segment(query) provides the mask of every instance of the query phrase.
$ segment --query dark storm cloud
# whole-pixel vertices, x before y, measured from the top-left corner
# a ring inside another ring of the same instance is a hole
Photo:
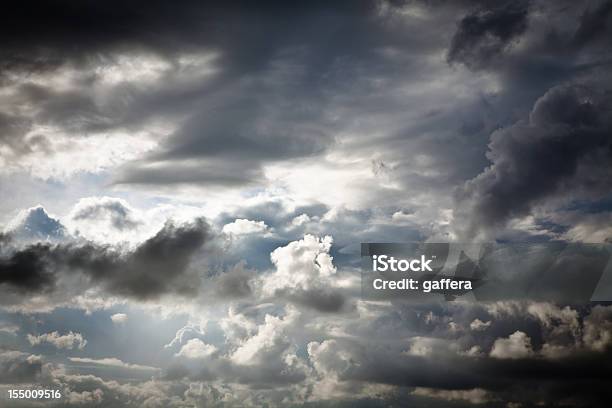
[[[198,182],[223,185],[243,184],[262,178],[260,163],[314,155],[322,152],[333,140],[320,121],[323,116],[322,107],[303,99],[292,104],[286,101],[281,104],[270,99],[271,86],[244,87],[200,105],[196,114],[185,122],[160,151],[150,156],[144,166],[134,163],[123,172],[118,181],[123,182],[149,183]],[[295,93],[303,93],[298,88]]]
[[[612,26],[610,17],[612,13],[612,2],[608,1],[604,1],[599,4],[591,5],[589,7],[583,14],[580,20],[580,24],[574,36],[574,41],[577,46],[581,46],[592,41],[605,41],[605,38],[609,38],[610,30]]]
[[[463,17],[459,23],[448,52],[448,59],[450,63],[457,62],[462,63],[473,69],[477,69],[487,65],[494,59],[505,51],[525,31],[527,27],[529,0],[507,1],[499,3],[484,3],[478,10]]]
[[[38,244],[15,250],[3,258],[1,265],[0,283],[28,292],[38,292],[51,289],[64,274],[81,273],[95,284],[99,284],[111,293],[141,299],[155,298],[167,293],[177,293],[185,295],[195,295],[199,285],[198,277],[188,271],[189,263],[193,254],[201,248],[210,237],[209,228],[204,220],[200,219],[190,224],[178,226],[168,222],[156,235],[142,243],[131,252],[122,253],[115,249],[94,244],[78,245],[60,245]]]
[[[468,182],[458,193],[459,206],[467,205],[471,223],[467,230],[468,237],[478,230],[504,225],[510,218],[528,215],[533,206],[556,194],[564,195],[568,199],[572,198],[572,179],[578,174],[582,163],[596,161],[601,169],[610,169],[611,161],[610,157],[612,118],[612,99],[609,93],[578,86],[560,86],[550,90],[536,102],[527,121],[520,121],[510,127],[501,129],[492,134],[487,156],[492,163],[484,172]],[[604,194],[609,185],[605,170],[599,179],[597,174],[584,175],[589,183],[574,183],[574,188],[586,189]]]
[[[324,2],[310,2],[298,5],[275,1],[262,2],[256,6],[245,0],[228,5],[215,2],[187,1],[172,5],[160,0],[131,2],[109,1],[99,4],[78,1],[50,2],[25,2],[24,7],[12,4],[5,7],[1,22],[2,50],[5,69],[21,65],[33,69],[51,66],[71,58],[82,61],[97,54],[116,50],[142,47],[165,53],[172,53],[178,49],[211,45],[241,51],[234,58],[241,59],[245,63],[258,61],[260,51],[265,50],[264,43],[280,30],[291,29],[291,20],[307,15],[319,14]],[[329,12],[349,15],[368,13],[377,5],[371,1],[341,1],[329,6]],[[241,44],[235,41],[240,37],[258,43],[262,48],[248,50],[249,43]],[[275,18],[274,27],[265,27],[268,18]],[[243,37],[245,33],[251,33],[253,38]],[[223,22],[231,24],[231,32]]]
[[[196,277],[186,274],[191,257],[206,241],[209,237],[208,225],[201,218],[190,225],[178,226],[168,223],[153,237],[147,240],[130,253],[123,259],[115,260],[112,253],[105,251],[101,255],[98,248],[91,246],[81,247],[69,254],[65,260],[67,266],[80,269],[92,278],[94,282],[101,282],[110,292],[142,299],[154,297],[171,292],[193,295],[197,291],[198,281]]]
[[[519,360],[505,360],[469,358],[442,359],[389,355],[375,353],[368,356],[367,363],[355,364],[343,374],[343,378],[412,387],[416,386],[450,390],[468,390],[476,388],[483,388],[495,392],[505,400],[530,404],[530,398],[537,397],[549,404],[555,404],[559,399],[572,398],[575,406],[589,406],[602,404],[610,398],[611,393],[607,384],[612,376],[612,367],[609,353],[603,354],[589,353],[552,361],[533,358],[527,358]],[[583,373],[578,380],[577,372]]]
[[[609,309],[597,305],[589,313],[582,309],[561,308],[547,303],[505,304],[459,304],[447,303],[396,309],[391,313],[367,322],[361,335],[327,341],[325,347],[309,347],[310,358],[317,370],[339,376],[341,380],[395,385],[401,387],[423,387],[439,390],[469,391],[475,389],[486,390],[488,399],[503,406],[510,402],[521,403],[531,407],[531,400],[541,401],[546,406],[553,406],[560,399],[571,399],[573,406],[598,406],[611,395],[606,384],[612,376],[610,341],[605,340],[610,332]],[[495,340],[506,338],[518,329],[527,334],[533,349],[532,353],[517,357],[493,358],[489,354]],[[555,357],[544,357],[545,345],[558,344],[565,353]],[[490,324],[476,331],[469,326],[477,317]],[[473,345],[479,345],[480,353],[472,356],[462,355],[462,350],[467,350]],[[413,351],[409,346],[411,342],[421,342],[424,346]],[[593,348],[595,337],[601,347]],[[583,337],[584,342],[572,336]],[[578,378],[576,372],[585,374]],[[492,312],[498,306],[500,310]]]
[[[1,259],[0,262],[0,285],[5,285],[7,284],[21,292],[38,292],[51,289],[54,285],[55,281],[54,273],[50,267],[53,253],[51,247],[47,244],[35,244]]]
[[[420,30],[396,24],[387,24],[387,18],[378,14],[382,7],[393,9],[394,5],[369,0],[331,3],[311,2],[298,5],[281,2],[263,2],[254,7],[247,2],[224,7],[216,3],[186,2],[171,6],[163,2],[104,3],[99,5],[77,2],[43,4],[29,14],[16,7],[6,9],[2,30],[2,61],[7,83],[17,84],[15,101],[24,106],[36,105],[37,111],[20,119],[58,126],[72,135],[121,128],[133,129],[153,118],[171,118],[173,124],[184,120],[156,152],[121,169],[114,179],[119,183],[154,184],[194,183],[233,186],[262,180],[262,163],[318,155],[334,144],[338,118],[334,116],[335,88],[342,93],[351,91],[353,79],[386,74],[397,75],[404,66],[399,61],[388,67],[380,51],[386,47],[396,47],[410,51],[429,48],[430,44],[421,44],[415,36]],[[111,66],[120,55],[134,55],[139,59],[143,54],[159,56],[171,66],[156,82],[142,87],[128,82],[101,86],[96,69]],[[213,53],[218,56],[208,65],[215,73],[203,79],[184,76],[180,61],[183,55]],[[75,67],[80,75],[70,90],[60,89],[53,85],[28,82],[27,73],[60,72]],[[26,73],[17,80],[9,74]],[[25,35],[21,27],[32,27]]]

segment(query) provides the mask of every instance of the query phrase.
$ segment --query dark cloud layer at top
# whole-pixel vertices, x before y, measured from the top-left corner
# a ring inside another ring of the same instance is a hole
[[[0,113],[1,139],[17,156],[52,148],[45,130],[23,137],[35,124],[58,126],[75,138],[94,132],[120,129],[132,132],[161,119],[177,126],[156,150],[115,170],[112,176],[115,183],[165,185],[181,183],[232,187],[263,182],[265,164],[303,158],[320,157],[338,145],[338,134],[349,131],[356,119],[383,112],[401,112],[410,117],[411,105],[403,106],[404,101],[387,96],[408,77],[417,81],[433,68],[429,64],[430,55],[445,53],[449,62],[478,71],[484,68],[500,73],[501,93],[483,96],[483,105],[491,109],[482,114],[480,105],[463,107],[464,112],[444,112],[434,105],[430,111],[444,114],[427,125],[406,123],[396,136],[384,141],[375,139],[358,142],[361,148],[394,152],[416,151],[436,157],[437,171],[448,172],[447,178],[420,177],[409,162],[397,166],[396,177],[411,188],[436,184],[445,189],[462,177],[472,177],[482,148],[477,146],[498,121],[508,121],[509,112],[523,109],[550,86],[569,79],[588,68],[574,66],[577,60],[598,61],[604,38],[609,34],[609,7],[603,2],[555,5],[546,1],[491,2],[391,2],[362,0],[334,2],[309,2],[296,5],[283,2],[240,2],[230,5],[190,1],[171,5],[165,2],[45,2],[34,7],[6,6],[0,30],[1,69],[5,84],[17,86],[10,105],[19,107],[36,106],[35,112],[22,115],[23,108]],[[120,79],[119,83],[100,85],[98,69],[113,66],[121,56],[157,56],[170,66],[154,83],[143,85]],[[71,67],[81,74],[70,89],[28,80],[28,75],[48,72],[58,74]],[[468,142],[472,147],[448,153],[443,134],[458,128],[460,143]],[[182,65],[182,57],[212,55],[211,61],[191,72]],[[414,133],[428,135],[416,147],[408,142]],[[189,76],[210,68],[211,74],[204,77]],[[539,14],[551,15],[550,21],[540,19]],[[467,159],[455,160],[458,152]],[[500,106],[490,106],[495,98]]]
[[[220,45],[230,49],[241,49],[245,54],[242,58],[256,58],[258,49],[247,54],[247,44],[234,43],[235,39],[247,30],[260,35],[255,40],[259,41],[276,30],[289,28],[287,19],[300,19],[308,14],[319,13],[324,2],[309,2],[300,6],[278,1],[268,1],[255,6],[247,1],[236,2],[230,5],[222,5],[216,2],[187,1],[175,4],[155,0],[130,2],[110,1],[97,4],[88,2],[72,1],[17,4],[7,5],[4,10],[1,29],[4,66],[10,68],[23,64],[34,68],[63,61],[68,58],[84,59],[97,53],[113,51],[123,48],[144,47],[171,53],[176,46],[184,47],[208,45]],[[367,13],[377,5],[372,1],[342,1],[328,6],[328,12],[349,15]],[[266,31],[263,23],[270,18],[278,19],[272,32]],[[230,32],[222,22],[233,22]]]
[[[386,67],[379,51],[385,47],[398,47],[406,50],[424,48],[404,26],[387,23],[378,12],[389,4],[369,0],[331,3],[311,2],[298,5],[281,2],[264,2],[255,7],[247,2],[225,6],[216,3],[184,2],[171,6],[164,2],[102,3],[69,2],[58,6],[53,3],[42,4],[25,13],[21,7],[7,8],[1,30],[3,71],[7,76],[7,84],[13,81],[11,74],[36,73],[73,66],[83,72],[80,90],[59,90],[36,82],[19,85],[17,103],[35,103],[38,108],[34,118],[15,114],[6,116],[7,127],[23,122],[53,124],[71,132],[85,133],[120,128],[133,129],[153,118],[170,117],[184,121],[169,139],[155,152],[124,167],[115,177],[117,183],[157,184],[191,183],[230,186],[261,181],[263,163],[319,155],[335,142],[336,119],[331,109],[334,104],[334,87],[341,92],[349,91],[352,79],[362,71],[395,72],[399,67]],[[144,88],[125,83],[103,92],[104,97],[85,91],[98,80],[94,69],[114,63],[118,55],[151,53],[167,61],[174,68],[149,88]],[[218,55],[209,65],[216,72],[207,79],[180,79],[180,58],[191,53]],[[11,148],[26,151],[29,143],[10,135]],[[24,34],[22,27],[32,27]],[[44,132],[38,138],[45,142]]]

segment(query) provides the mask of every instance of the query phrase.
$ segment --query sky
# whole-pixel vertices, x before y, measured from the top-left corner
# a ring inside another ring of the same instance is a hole
[[[360,244],[366,242],[612,243],[612,1],[486,0],[374,0],[287,2],[129,1],[28,1],[4,5],[0,20],[0,405],[10,407],[399,407],[462,407],[603,406],[612,396],[612,307],[607,303],[563,303],[525,297],[489,302],[469,300],[405,303],[392,300],[373,301],[361,297]],[[8,401],[8,389],[60,389],[61,399]]]

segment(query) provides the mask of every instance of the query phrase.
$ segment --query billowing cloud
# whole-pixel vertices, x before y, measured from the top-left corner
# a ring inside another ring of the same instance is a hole
[[[531,343],[531,339],[523,332],[517,331],[506,338],[502,338],[495,340],[492,348],[490,354],[491,357],[503,359],[514,359],[527,357],[533,353]]]
[[[608,307],[596,306],[585,320],[584,323],[584,336],[583,338],[585,346],[593,350],[600,351],[609,350],[612,345],[612,308]]]
[[[263,277],[263,290],[266,294],[276,296],[284,296],[293,302],[325,312],[339,311],[345,305],[345,298],[334,281],[334,276],[337,270],[333,263],[333,257],[329,254],[333,240],[331,236],[321,238],[311,235],[305,235],[303,239],[291,242],[286,246],[275,249],[270,255],[275,270],[270,275]]]
[[[333,240],[331,236],[320,238],[310,235],[306,235],[303,239],[289,243],[287,246],[278,248],[273,251],[270,256],[273,263],[276,267],[273,277],[267,282],[268,286],[267,289],[271,291],[288,288],[294,288],[309,289],[318,283],[320,279],[325,279],[331,277],[336,273],[336,269],[332,262],[333,258],[329,254]]]
[[[51,291],[61,278],[78,272],[88,279],[92,285],[98,285],[112,293],[139,299],[146,299],[160,296],[166,293],[195,294],[199,284],[198,277],[189,271],[189,263],[193,254],[200,249],[210,236],[206,222],[202,218],[188,224],[178,225],[169,222],[155,235],[142,243],[133,250],[123,253],[118,250],[94,244],[76,245],[65,244],[61,245],[37,244],[14,250],[2,260],[3,277],[0,282],[23,291]]]
[[[567,202],[579,194],[588,194],[596,197],[604,195],[609,185],[605,169],[609,169],[608,153],[610,146],[608,131],[612,125],[612,117],[609,113],[612,101],[607,94],[579,86],[561,86],[550,90],[536,102],[527,121],[520,121],[510,127],[501,129],[492,134],[487,155],[492,164],[458,191],[459,209],[465,208],[469,222],[466,233],[471,237],[480,230],[506,225],[509,219],[528,215],[533,208],[558,195]],[[586,173],[594,161],[599,163],[601,172]],[[587,178],[590,183],[582,183]]]
[[[25,241],[59,241],[65,238],[67,233],[65,227],[59,220],[49,215],[43,207],[39,205],[20,212],[16,218],[9,225],[7,232],[15,239]]]

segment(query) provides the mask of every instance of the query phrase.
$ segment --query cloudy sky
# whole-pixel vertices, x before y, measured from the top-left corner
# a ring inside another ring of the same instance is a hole
[[[527,298],[494,302],[465,301],[407,304],[391,301],[370,302],[360,296],[359,248],[361,242],[553,242],[610,243],[612,232],[612,5],[609,1],[538,0],[231,2],[99,1],[23,2],[2,7],[0,27],[0,405],[11,407],[194,407],[291,406],[324,407],[602,406],[612,395],[612,305],[547,303]],[[8,401],[8,389],[59,389],[63,397],[54,401]]]

